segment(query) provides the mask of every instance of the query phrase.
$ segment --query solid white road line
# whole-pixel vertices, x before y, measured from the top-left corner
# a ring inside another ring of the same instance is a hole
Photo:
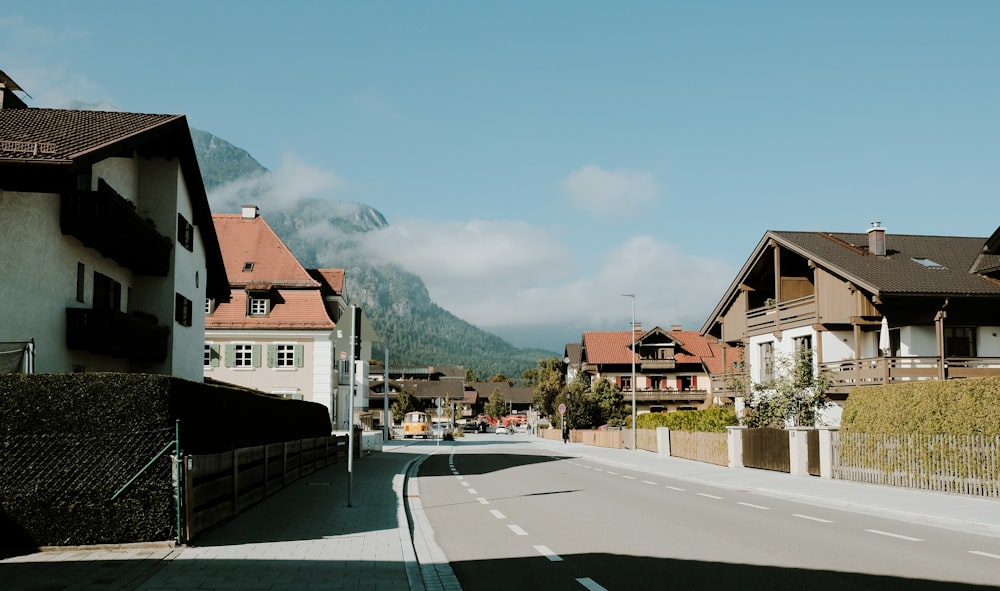
[[[870,529],[866,529],[865,531],[871,533],[908,541],[921,542],[925,540],[916,538],[879,530]]]
[[[533,546],[538,552],[549,560],[555,562],[564,560],[560,556],[556,554],[546,546],[542,545]]]
[[[528,533],[520,527],[511,523],[508,528],[517,535],[524,536],[528,535]]]
[[[823,523],[833,523],[833,521],[815,517],[810,516],[801,514],[793,514],[794,517],[810,520]]]

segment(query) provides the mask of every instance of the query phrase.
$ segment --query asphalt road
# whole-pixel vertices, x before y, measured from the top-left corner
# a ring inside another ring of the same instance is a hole
[[[594,461],[557,455],[523,437],[475,433],[453,444],[443,444],[421,464],[419,475],[421,502],[436,539],[465,591],[521,588],[554,590],[715,589],[763,590],[790,589],[832,590],[877,589],[1000,589],[1000,543],[997,539],[723,489],[608,466]]]

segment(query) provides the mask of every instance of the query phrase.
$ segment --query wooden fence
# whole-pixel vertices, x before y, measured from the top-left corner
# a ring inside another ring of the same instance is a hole
[[[790,448],[788,431],[783,429],[767,428],[760,428],[756,429],[747,429],[743,434],[743,465],[746,467],[772,470],[784,472],[791,472]]]
[[[693,432],[670,430],[670,456],[676,457],[724,466],[728,466],[728,438],[727,433]]]
[[[185,455],[183,459],[184,521],[185,538],[188,542],[206,530],[234,517],[249,507],[298,479],[348,456],[348,436],[342,435],[258,446],[214,454]]]
[[[898,486],[949,493],[996,498],[1000,497],[1000,437],[969,435],[882,435],[838,432],[833,434],[834,478],[845,480],[892,486]]]

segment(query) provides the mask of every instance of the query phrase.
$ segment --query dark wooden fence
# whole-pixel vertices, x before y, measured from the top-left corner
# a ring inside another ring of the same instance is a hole
[[[789,437],[787,430],[771,428],[760,428],[758,429],[747,429],[743,435],[743,463],[745,467],[771,470],[789,473],[791,472]]]
[[[184,521],[185,540],[190,541],[201,533],[240,514],[244,510],[300,478],[348,456],[348,436],[342,435],[263,445],[214,454],[185,455],[183,459]]]

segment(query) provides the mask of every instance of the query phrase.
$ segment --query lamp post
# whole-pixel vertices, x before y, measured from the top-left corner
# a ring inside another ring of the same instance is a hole
[[[632,320],[630,328],[631,336],[631,387],[632,409],[632,421],[633,451],[637,450],[637,438],[636,423],[637,419],[636,400],[636,384],[635,361],[636,350],[635,331],[635,294],[622,294],[622,297],[627,297],[631,298],[632,304]]]

